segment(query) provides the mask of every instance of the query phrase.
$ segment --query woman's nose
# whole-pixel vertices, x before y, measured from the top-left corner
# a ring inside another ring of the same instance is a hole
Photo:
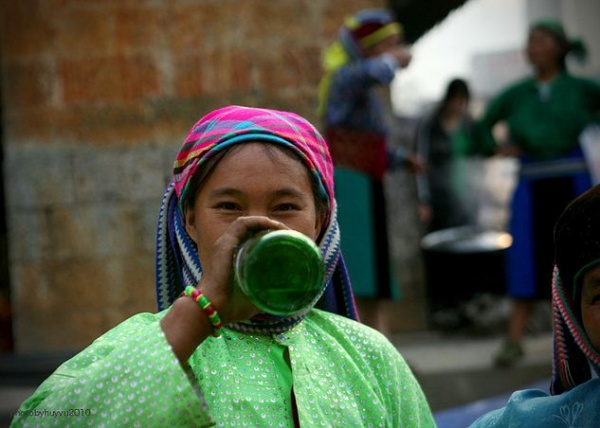
[[[270,214],[269,210],[268,209],[260,208],[253,208],[248,210],[246,215],[249,216],[264,217],[271,218],[269,214]]]

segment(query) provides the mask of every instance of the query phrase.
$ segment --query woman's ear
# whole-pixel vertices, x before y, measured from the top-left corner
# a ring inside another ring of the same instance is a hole
[[[185,230],[192,240],[197,244],[197,235],[198,231],[196,225],[196,218],[195,213],[193,208],[184,208]]]

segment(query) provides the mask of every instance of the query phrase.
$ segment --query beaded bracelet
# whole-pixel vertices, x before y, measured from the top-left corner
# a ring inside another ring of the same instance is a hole
[[[185,288],[184,293],[185,295],[192,298],[201,308],[205,312],[209,319],[213,327],[213,337],[220,337],[221,335],[222,322],[218,313],[212,304],[201,291],[194,287],[189,285]]]

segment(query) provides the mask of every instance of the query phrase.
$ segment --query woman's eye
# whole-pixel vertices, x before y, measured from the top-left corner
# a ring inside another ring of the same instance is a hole
[[[238,210],[241,208],[240,207],[237,203],[231,202],[221,202],[217,204],[216,203],[216,208],[222,210],[228,210],[226,211],[234,210]]]
[[[300,209],[298,205],[297,204],[289,203],[284,203],[276,206],[276,211],[291,211],[298,210]]]

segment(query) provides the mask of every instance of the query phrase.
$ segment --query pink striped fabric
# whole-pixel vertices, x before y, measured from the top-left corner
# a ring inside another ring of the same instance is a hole
[[[294,113],[265,109],[236,106],[229,106],[214,111],[200,119],[192,128],[188,134],[174,164],[174,174],[175,190],[181,202],[185,199],[190,179],[195,173],[200,165],[218,151],[232,144],[253,139],[264,141],[269,140],[286,145],[298,154],[305,162],[311,173],[316,176],[331,207],[334,198],[333,187],[333,166],[327,145],[317,130],[305,119]]]

